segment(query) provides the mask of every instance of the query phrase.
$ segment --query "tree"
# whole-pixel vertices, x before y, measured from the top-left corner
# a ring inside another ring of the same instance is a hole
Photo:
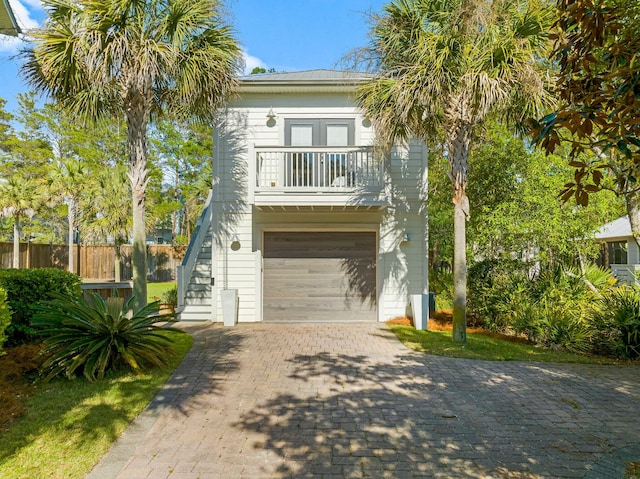
[[[33,217],[41,199],[39,192],[39,185],[37,181],[31,178],[24,178],[19,175],[15,175],[0,185],[0,215],[11,218],[13,223],[13,255],[12,268],[19,268],[19,253],[20,237],[21,219],[27,217]]]
[[[126,180],[127,176],[127,167],[121,163],[115,163],[112,167],[96,173],[96,177],[89,194],[92,200],[87,206],[85,213],[81,219],[84,231],[89,241],[96,241],[101,243],[112,242],[114,246],[115,260],[115,281],[121,281],[122,259],[121,246],[127,242],[132,228],[131,202],[126,199],[131,196],[130,185]]]
[[[579,205],[587,205],[590,194],[605,190],[611,190],[624,199],[634,238],[640,246],[640,206],[638,197],[640,170],[640,68],[640,3],[623,0],[557,0],[559,16],[552,34],[555,44],[552,58],[559,66],[555,89],[560,101],[556,111],[531,124],[538,143],[549,152],[553,152],[559,144],[566,143],[571,146],[570,165],[575,168],[574,179],[565,184],[560,196],[566,201],[573,196]],[[587,161],[581,155],[587,150],[596,155]]]
[[[383,144],[390,145],[397,139],[405,139],[412,136],[426,140],[440,130],[449,167],[448,174],[453,190],[454,216],[454,341],[466,342],[466,220],[469,214],[469,203],[466,193],[469,156],[475,131],[495,114],[512,123],[521,123],[549,101],[545,91],[540,59],[546,57],[547,39],[546,30],[552,18],[544,0],[396,0],[384,7],[382,16],[376,17],[371,33],[372,40],[364,55],[376,69],[376,78],[359,89],[356,101],[374,123],[377,132],[383,136]]]
[[[62,0],[45,0],[43,5],[49,14],[42,30],[33,33],[33,47],[25,52],[26,60],[23,71],[29,83],[38,90],[49,94],[79,118],[93,121],[108,116],[125,119],[127,128],[128,174],[131,185],[133,220],[133,287],[138,306],[146,304],[146,247],[145,196],[148,179],[147,158],[147,128],[151,118],[166,115],[173,117],[211,119],[216,109],[235,87],[235,75],[239,70],[241,52],[227,25],[221,20],[219,0],[105,0],[80,0],[73,2]]]
[[[211,153],[213,146],[212,136],[209,131],[198,125],[179,124],[173,121],[164,121],[157,124],[152,137],[151,145],[159,161],[164,177],[172,182],[171,186],[163,193],[173,200],[164,207],[171,214],[172,244],[176,243],[176,231],[189,242],[191,232],[201,212],[212,184]]]
[[[76,263],[74,255],[74,239],[76,235],[77,222],[80,211],[80,203],[83,193],[87,188],[87,170],[81,161],[71,158],[61,158],[52,167],[49,182],[50,189],[66,203],[67,209],[68,233],[68,270],[72,273],[78,273],[76,270]]]
[[[567,148],[558,149],[558,154],[546,155],[540,151],[531,149],[523,138],[516,137],[502,125],[489,125],[482,137],[482,142],[473,152],[469,160],[469,178],[468,193],[473,209],[468,231],[474,257],[486,259],[519,254],[523,260],[539,261],[542,268],[559,264],[573,265],[576,257],[585,258],[597,254],[597,246],[592,236],[601,225],[617,217],[621,209],[620,201],[611,194],[603,194],[587,206],[565,204],[557,198],[557,193],[573,172],[566,159]]]

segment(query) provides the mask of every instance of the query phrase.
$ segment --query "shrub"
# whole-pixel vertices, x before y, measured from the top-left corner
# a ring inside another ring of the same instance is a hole
[[[11,312],[8,306],[7,301],[7,295],[6,291],[2,288],[0,288],[0,355],[2,355],[3,347],[6,337],[5,332],[11,322]]]
[[[595,353],[615,356],[622,359],[635,359],[640,357],[640,287],[622,286],[605,293],[591,315],[591,326],[593,330],[592,346]]]
[[[162,293],[161,302],[171,305],[174,310],[177,305],[178,301],[178,296],[177,285],[167,290]]]
[[[108,372],[125,368],[140,371],[150,367],[168,364],[168,360],[174,352],[171,342],[155,323],[164,319],[158,314],[159,302],[151,303],[137,311],[133,310],[134,296],[126,304],[123,298],[115,297],[104,299],[97,294],[93,294],[90,302],[82,298],[72,299],[60,296],[48,302],[36,306],[37,313],[33,317],[33,323],[43,329],[39,332],[44,338],[45,348],[43,352],[48,357],[42,367],[48,370],[47,380],[60,375],[71,377],[81,373],[91,381],[103,378]]]
[[[76,298],[81,295],[80,280],[79,276],[65,271],[53,268],[41,268],[37,269],[14,269],[0,270],[0,286],[6,290],[8,304],[11,311],[11,322],[6,331],[8,345],[15,345],[33,341],[36,332],[31,323],[35,305],[40,301],[50,299],[57,295],[63,295]]]
[[[434,269],[429,269],[429,289],[435,293],[436,297],[436,307],[439,309],[452,309],[453,301],[453,276],[452,272],[441,269],[438,270]]]
[[[468,275],[468,310],[471,315],[486,328],[493,331],[504,331],[510,329],[513,318],[513,311],[524,308],[530,301],[527,295],[530,288],[529,270],[531,266],[518,260],[500,259],[480,261],[470,267]]]

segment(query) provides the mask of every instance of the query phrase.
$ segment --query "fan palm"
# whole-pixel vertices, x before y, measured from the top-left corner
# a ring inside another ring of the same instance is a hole
[[[210,119],[216,108],[233,89],[241,55],[240,50],[227,25],[221,20],[219,0],[44,0],[43,5],[49,15],[42,30],[33,33],[33,47],[25,52],[26,60],[23,71],[31,86],[54,97],[78,117],[94,121],[104,116],[125,117],[127,128],[128,164],[133,206],[133,272],[134,294],[139,304],[146,302],[146,259],[145,196],[148,179],[147,160],[147,126],[152,116],[195,117]]]
[[[373,121],[384,145],[390,145],[399,140],[415,137],[425,140],[439,132],[449,165],[448,174],[453,190],[454,220],[454,341],[466,342],[466,220],[469,215],[469,202],[466,194],[468,162],[474,134],[491,115],[500,115],[510,122],[519,123],[538,112],[548,101],[540,59],[546,58],[547,42],[546,31],[551,22],[550,10],[543,0],[396,0],[384,7],[382,15],[375,18],[371,33],[371,41],[364,53],[376,70],[374,79],[360,88],[357,97],[358,104]]]
[[[35,215],[36,210],[40,205],[42,197],[39,191],[39,184],[35,179],[25,178],[19,175],[15,175],[0,185],[0,216],[12,218],[13,222],[13,253],[12,268],[20,268],[19,261],[20,229],[21,219],[26,217],[31,218]]]

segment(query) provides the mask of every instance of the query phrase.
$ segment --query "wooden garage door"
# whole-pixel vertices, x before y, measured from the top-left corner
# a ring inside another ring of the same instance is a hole
[[[374,232],[265,232],[263,252],[263,321],[376,321],[376,236]]]

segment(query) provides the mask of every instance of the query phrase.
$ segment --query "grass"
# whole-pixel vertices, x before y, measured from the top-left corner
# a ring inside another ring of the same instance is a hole
[[[166,282],[162,283],[147,283],[147,301],[152,302],[161,299],[163,293],[168,290],[175,286],[177,284],[174,282]]]
[[[433,355],[461,358],[500,361],[526,361],[595,364],[618,364],[620,362],[607,358],[587,356],[541,348],[534,345],[510,341],[493,337],[480,333],[468,333],[466,344],[454,343],[451,331],[421,331],[409,326],[403,326],[390,324],[389,327],[404,344],[411,349]]]
[[[82,378],[71,381],[60,379],[38,385],[26,403],[26,413],[7,432],[3,431],[0,443],[0,477],[7,479],[45,477],[49,479],[71,479],[84,477],[135,417],[143,410],[180,362],[193,343],[191,336],[182,332],[166,331],[170,335],[179,354],[172,358],[170,366],[150,371],[144,374],[122,373],[110,378],[92,383]]]

